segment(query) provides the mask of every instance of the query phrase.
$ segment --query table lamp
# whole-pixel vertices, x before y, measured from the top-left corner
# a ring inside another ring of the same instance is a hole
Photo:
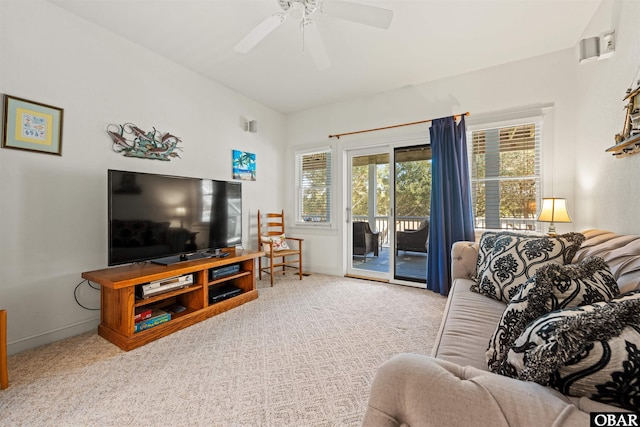
[[[542,208],[537,218],[537,221],[550,223],[548,233],[550,235],[555,235],[556,231],[554,223],[559,222],[564,222],[566,223],[573,222],[566,208],[566,199],[562,198],[543,198],[542,204]]]

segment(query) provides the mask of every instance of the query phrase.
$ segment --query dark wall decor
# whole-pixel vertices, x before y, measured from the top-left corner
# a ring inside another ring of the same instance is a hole
[[[634,78],[635,88],[633,84],[627,90],[623,102],[626,102],[625,108],[625,118],[623,128],[621,132],[615,135],[615,139],[616,145],[609,148],[606,151],[611,153],[618,158],[633,154],[640,153],[640,77],[640,66]]]
[[[128,157],[134,157],[159,160],[168,161],[175,157],[180,158],[177,150],[182,151],[182,148],[177,146],[181,141],[181,139],[169,133],[162,134],[153,127],[153,130],[145,132],[134,124],[130,123],[126,123],[121,125],[111,124],[107,125],[107,132],[112,140],[112,149],[116,152]]]

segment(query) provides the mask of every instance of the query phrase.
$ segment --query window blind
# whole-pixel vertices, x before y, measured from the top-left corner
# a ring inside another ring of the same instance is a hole
[[[536,227],[535,216],[541,197],[541,148],[541,122],[535,122],[509,126],[471,131],[471,177],[477,227],[495,229],[532,229]]]
[[[297,202],[297,221],[307,223],[331,223],[331,166],[332,158],[330,149],[316,152],[296,155],[296,176],[298,201]]]

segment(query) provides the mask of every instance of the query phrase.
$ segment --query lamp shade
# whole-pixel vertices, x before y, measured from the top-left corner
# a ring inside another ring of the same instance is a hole
[[[538,216],[537,220],[541,222],[566,222],[564,223],[572,222],[566,207],[566,199],[562,198],[543,198],[542,208]]]

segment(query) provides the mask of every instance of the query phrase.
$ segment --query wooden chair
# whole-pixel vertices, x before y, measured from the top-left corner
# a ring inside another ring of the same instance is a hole
[[[6,310],[0,310],[0,389],[6,389],[8,386],[8,378],[7,355],[7,348],[6,344],[7,338],[7,314]]]
[[[271,286],[273,286],[274,280],[274,274],[278,273],[285,274],[286,268],[292,268],[297,270],[300,280],[302,280],[303,269],[302,264],[302,245],[303,239],[286,236],[284,226],[284,210],[280,213],[266,213],[264,216],[267,223],[262,223],[262,217],[259,210],[257,215],[258,233],[258,247],[262,249],[267,255],[259,258],[259,278],[262,279],[262,272],[270,274]],[[262,261],[263,258],[268,259],[268,265],[263,268]],[[293,248],[287,244],[283,247],[282,242],[294,242]],[[284,239],[280,238],[284,235]]]

